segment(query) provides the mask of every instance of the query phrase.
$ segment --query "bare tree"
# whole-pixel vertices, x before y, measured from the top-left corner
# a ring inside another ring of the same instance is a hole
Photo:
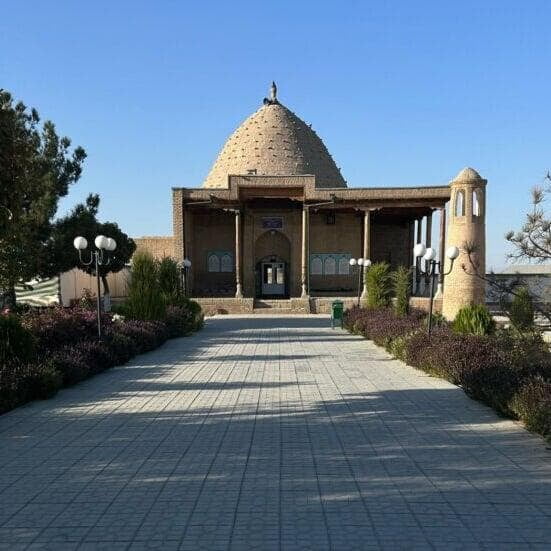
[[[544,207],[545,200],[551,193],[551,174],[549,171],[544,178],[545,182],[543,186],[536,186],[532,191],[532,210],[526,214],[526,221],[519,231],[508,231],[504,238],[513,245],[514,250],[506,256],[513,261],[526,260],[542,264],[551,259],[551,219],[546,213]],[[463,248],[467,254],[468,263],[460,266],[467,273],[485,281],[489,287],[490,297],[500,304],[501,309],[508,313],[512,296],[519,296],[518,289],[523,286],[520,274],[512,277],[507,281],[500,281],[494,278],[492,274],[480,273],[475,260],[476,245],[472,243],[464,243]],[[551,309],[549,304],[531,288],[530,294],[534,304],[534,310],[551,324]]]

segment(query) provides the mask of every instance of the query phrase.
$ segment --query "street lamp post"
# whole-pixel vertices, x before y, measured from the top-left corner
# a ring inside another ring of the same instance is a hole
[[[182,268],[183,282],[184,296],[187,297],[188,295],[188,280],[189,268],[190,270],[192,264],[190,260],[188,258],[184,258],[184,259],[181,266]]]
[[[360,306],[361,295],[362,289],[362,276],[364,269],[366,270],[371,264],[371,260],[369,259],[357,258],[359,259],[352,258],[348,261],[351,267],[358,266],[358,306]]]
[[[434,303],[434,283],[437,277],[443,278],[452,272],[454,261],[459,257],[459,249],[455,246],[451,246],[446,249],[445,256],[451,261],[449,269],[446,273],[441,262],[436,260],[437,254],[435,249],[431,248],[427,248],[421,243],[414,245],[413,254],[415,259],[422,258],[425,262],[425,270],[418,267],[415,261],[413,268],[420,274],[426,276],[430,279],[429,296],[430,300],[429,305],[428,332],[429,338],[432,331],[433,301]]]
[[[102,336],[101,323],[101,303],[99,266],[108,265],[110,261],[108,254],[116,249],[116,240],[99,234],[94,241],[96,250],[91,251],[90,258],[88,261],[83,260],[82,255],[82,251],[87,248],[88,244],[87,240],[81,236],[76,237],[73,242],[74,246],[78,251],[80,261],[84,266],[88,266],[94,263],[97,283],[97,319],[98,337],[100,340]]]

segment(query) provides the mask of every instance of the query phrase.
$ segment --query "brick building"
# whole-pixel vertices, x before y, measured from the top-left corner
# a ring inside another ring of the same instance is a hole
[[[424,241],[430,247],[434,213],[439,221],[439,242],[435,245],[441,256],[445,252],[446,232],[458,247],[468,240],[478,243],[477,261],[484,271],[485,181],[473,169],[464,169],[449,185],[394,188],[349,188],[323,142],[313,129],[278,101],[276,87],[272,85],[270,98],[231,135],[224,146],[201,188],[173,188],[173,254],[181,262],[185,257],[191,261],[187,284],[190,293],[205,305],[230,312],[251,311],[257,306],[274,306],[301,311],[324,311],[334,296],[343,297],[349,302],[367,290],[359,283],[358,268],[349,266],[350,258],[369,258],[372,262],[387,261],[392,267],[413,265],[412,249],[415,243]],[[451,318],[462,304],[480,300],[484,293],[483,282],[466,274],[459,266],[466,261],[463,252],[444,289],[439,286],[439,306]],[[421,281],[415,281],[417,295],[426,294]],[[423,306],[421,296],[413,299]]]

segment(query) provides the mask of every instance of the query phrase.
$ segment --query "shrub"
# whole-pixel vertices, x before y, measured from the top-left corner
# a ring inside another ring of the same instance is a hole
[[[528,428],[545,435],[551,435],[551,354],[540,333],[519,333],[513,330],[501,330],[491,335],[458,334],[445,324],[435,327],[430,338],[424,327],[423,313],[412,311],[408,316],[398,317],[388,308],[372,310],[355,307],[345,312],[344,323],[347,329],[371,339],[408,364],[461,386],[468,395],[487,404],[502,414],[522,419]]]
[[[76,307],[72,308],[65,308],[57,307],[45,309],[39,312],[33,312],[23,317],[22,322],[23,326],[29,330],[36,339],[39,353],[49,353],[74,343],[97,338],[97,318],[96,312]],[[102,324],[105,329],[111,324],[111,317],[107,314],[102,314]]]
[[[69,345],[58,350],[51,354],[50,359],[50,363],[61,375],[63,386],[70,386],[83,380],[89,376],[90,372],[90,367],[88,363],[88,356],[81,350]]]
[[[158,269],[158,277],[160,289],[167,303],[171,305],[173,300],[177,300],[181,293],[181,274],[177,263],[172,257],[164,257],[159,264]]]
[[[51,397],[56,394],[59,389],[62,385],[62,375],[48,362],[43,364],[27,365],[27,372],[26,380],[27,388],[27,400],[40,399],[46,399]]]
[[[397,317],[392,309],[388,308],[382,308],[375,310],[368,310],[355,307],[346,312],[344,321],[345,327],[352,327],[353,332],[360,334],[379,345],[389,348],[393,340],[397,338],[419,330],[421,326],[424,314],[417,310],[412,310],[409,315],[402,317]]]
[[[124,314],[137,320],[160,320],[164,318],[165,312],[165,301],[159,284],[158,275],[158,264],[150,253],[146,252],[138,252],[133,257],[131,274],[130,278],[128,298],[124,305]]]
[[[105,344],[110,348],[111,352],[115,358],[117,365],[121,365],[127,362],[138,353],[139,348],[136,342],[130,337],[114,330],[105,334]]]
[[[407,315],[409,308],[409,303],[411,287],[411,270],[401,265],[397,270],[392,273],[392,280],[394,289],[395,301],[394,308],[396,315],[401,316]]]
[[[390,265],[384,262],[380,262],[372,265],[366,271],[365,277],[367,288],[367,307],[372,309],[385,307],[389,305],[392,288],[391,287]]]
[[[61,384],[61,378],[59,373],[49,364],[20,364],[0,367],[0,414],[30,400],[37,399],[44,399],[50,397],[57,392]]]
[[[534,378],[525,383],[519,391],[513,398],[511,402],[511,408],[515,413],[525,424],[528,429],[539,433],[545,436],[551,435],[551,382],[540,378]]]
[[[167,326],[168,333],[170,338],[185,336],[195,330],[195,317],[191,310],[187,308],[179,306],[169,306],[167,308],[165,322]]]
[[[117,332],[132,339],[136,343],[139,353],[147,352],[154,349],[167,339],[166,325],[153,322],[134,320],[129,320],[120,325]]]
[[[495,329],[495,323],[488,309],[483,305],[470,305],[460,309],[453,323],[453,329],[456,333],[468,335],[476,335],[480,336],[492,334]]]
[[[109,346],[108,346],[103,342],[95,340],[93,341],[84,341],[73,345],[73,348],[79,352],[84,357],[89,368],[90,374],[98,373],[116,365],[116,358]]]
[[[532,331],[534,327],[534,307],[531,295],[527,287],[524,286],[519,288],[513,298],[509,307],[509,316],[512,326],[520,332]]]
[[[33,358],[35,349],[35,341],[30,331],[22,327],[21,322],[18,316],[11,314],[0,315],[0,366],[10,365],[24,363],[28,362]]]

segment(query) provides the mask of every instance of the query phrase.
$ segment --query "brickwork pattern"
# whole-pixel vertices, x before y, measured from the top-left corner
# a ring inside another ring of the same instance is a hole
[[[173,189],[172,194],[172,207],[173,211],[172,215],[173,231],[173,253],[175,258],[178,262],[182,262],[186,253],[184,250],[184,221],[183,198],[182,190],[177,189]]]
[[[258,175],[315,175],[317,187],[346,187],[344,179],[324,144],[313,129],[282,104],[277,103],[263,106],[243,122],[229,138],[222,149],[203,185],[206,188],[228,188],[229,175],[244,175],[253,170]]]
[[[237,316],[208,320],[205,330],[189,338],[170,341],[164,347],[63,391],[50,400],[29,404],[0,417],[0,549],[97,550],[261,550],[472,549],[549,549],[551,545],[551,454],[541,439],[470,399],[457,387],[409,368],[363,339],[328,328],[327,317],[272,318]]]
[[[144,236],[146,237],[134,238],[136,245],[136,252],[144,251],[152,254],[154,258],[159,259],[159,260],[165,257],[175,257],[174,239],[172,237],[164,236]]]
[[[473,273],[485,274],[485,219],[486,211],[485,190],[487,182],[475,171],[469,167],[462,170],[450,185],[452,192],[452,199],[450,203],[450,214],[446,241],[448,246],[453,245],[459,247],[460,253],[450,274],[445,278],[444,293],[443,315],[448,319],[453,320],[460,308],[473,304],[485,304],[485,281]],[[455,216],[455,203],[458,192],[462,192],[464,197],[464,216]],[[480,195],[481,203],[479,216],[475,216],[473,210],[473,193],[476,189]],[[476,246],[471,256],[476,269],[472,266],[466,251],[468,246]]]

